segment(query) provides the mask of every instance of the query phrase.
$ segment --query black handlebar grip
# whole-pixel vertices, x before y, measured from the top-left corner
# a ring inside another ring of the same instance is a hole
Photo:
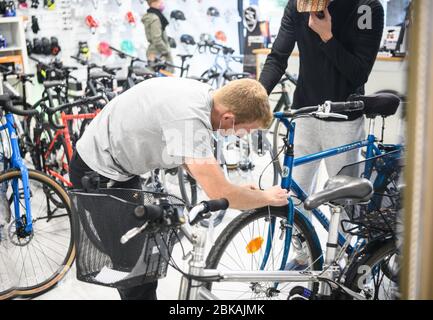
[[[0,98],[0,106],[6,111],[17,115],[24,116],[34,116],[39,114],[39,111],[35,109],[29,110],[24,110],[20,108],[15,107],[10,97],[6,95],[1,95]]]
[[[349,102],[341,102],[335,103],[331,102],[330,107],[331,105],[330,112],[332,113],[351,112],[362,111],[364,108],[364,102],[360,101],[351,101]]]
[[[224,199],[213,200],[209,201],[205,201],[203,202],[210,212],[216,212],[214,211],[224,210],[228,209],[229,205],[229,201],[227,199],[223,198]]]
[[[162,217],[164,209],[159,206],[155,205],[139,205],[141,206],[136,207],[134,211],[134,215],[139,219],[145,220],[148,221],[154,221],[158,220]]]

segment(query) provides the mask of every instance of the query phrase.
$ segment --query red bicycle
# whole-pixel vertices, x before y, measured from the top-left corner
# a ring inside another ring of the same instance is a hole
[[[69,169],[69,164],[72,157],[76,142],[81,137],[89,123],[100,113],[100,100],[107,101],[101,96],[95,96],[93,97],[80,99],[71,103],[67,103],[57,107],[51,107],[43,106],[44,112],[37,123],[34,129],[34,143],[32,157],[35,167],[51,176],[62,185],[68,188],[73,187],[68,177]],[[78,108],[78,113],[73,112],[73,108]],[[59,111],[61,115],[58,117]]]

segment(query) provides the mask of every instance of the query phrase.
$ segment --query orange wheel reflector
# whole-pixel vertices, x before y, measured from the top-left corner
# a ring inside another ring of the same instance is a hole
[[[259,237],[254,239],[249,242],[246,248],[248,253],[249,254],[253,254],[259,251],[261,248],[264,242],[264,239],[261,237]]]

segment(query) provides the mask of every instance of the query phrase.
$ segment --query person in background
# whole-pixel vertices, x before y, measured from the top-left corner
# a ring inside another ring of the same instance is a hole
[[[384,26],[384,10],[379,0],[334,0],[330,1],[302,0],[289,0],[282,19],[280,30],[260,76],[260,81],[270,94],[286,71],[289,59],[296,43],[298,47],[300,64],[298,85],[294,93],[293,109],[321,104],[328,100],[336,102],[345,101],[352,94],[365,94],[364,86],[367,82],[378,53]],[[362,112],[348,114],[348,121],[322,120],[310,118],[296,120],[295,157],[300,157],[365,139],[365,120]],[[308,195],[314,193],[320,162],[317,162],[297,167],[294,171],[294,178]],[[329,177],[335,176],[343,166],[356,162],[359,158],[359,151],[354,151],[326,159],[325,163]],[[290,262],[287,269],[302,270],[306,267],[300,254],[296,260]],[[315,3],[317,12],[305,12]],[[310,218],[312,213],[307,213]]]
[[[149,7],[146,14],[141,18],[145,28],[146,37],[149,44],[147,52],[147,58],[150,63],[158,59],[163,60],[173,65],[173,60],[167,34],[165,30],[169,24],[169,22],[162,12],[164,11],[165,6],[163,0],[147,0]],[[167,71],[173,72],[173,69],[169,67]]]

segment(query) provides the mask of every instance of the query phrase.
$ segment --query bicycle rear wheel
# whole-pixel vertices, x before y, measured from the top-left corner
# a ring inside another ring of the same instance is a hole
[[[287,234],[291,227],[288,223],[288,207],[284,208],[264,208],[241,214],[223,231],[209,254],[207,261],[207,268],[212,269],[238,271],[256,271],[263,270],[270,271],[285,270],[285,264],[295,258],[295,252],[302,248],[307,256],[306,267],[310,270],[320,270],[322,266],[321,251],[320,245],[314,230],[310,229],[297,211],[295,212],[292,237]],[[209,284],[207,288],[215,294],[229,300],[260,299],[287,299],[291,290],[294,286],[303,285],[317,291],[318,286],[310,283],[277,283],[273,282],[249,283],[222,282]],[[292,243],[290,251],[284,252],[287,241]],[[285,252],[288,257],[283,257]],[[274,230],[272,224],[276,225]]]
[[[357,261],[351,266],[346,275],[345,285],[350,289],[356,292],[360,293],[368,299],[377,300],[396,300],[399,294],[399,274],[400,268],[398,251],[396,246],[395,239],[390,239],[386,241],[378,241],[376,245],[372,247],[369,252],[359,257]]]
[[[75,252],[71,218],[71,212],[69,198],[64,189],[43,173],[30,170],[29,175],[33,229],[32,235],[24,236],[17,229],[13,199],[12,181],[18,181],[20,193],[19,198],[19,203],[21,215],[21,222],[25,222],[25,215],[26,209],[22,187],[21,174],[19,170],[11,170],[0,175],[0,184],[7,184],[7,195],[13,216],[11,221],[6,227],[0,241],[0,299],[11,298],[15,296],[33,297],[48,291],[60,281],[71,267],[75,257]],[[61,202],[61,207],[55,204]]]

